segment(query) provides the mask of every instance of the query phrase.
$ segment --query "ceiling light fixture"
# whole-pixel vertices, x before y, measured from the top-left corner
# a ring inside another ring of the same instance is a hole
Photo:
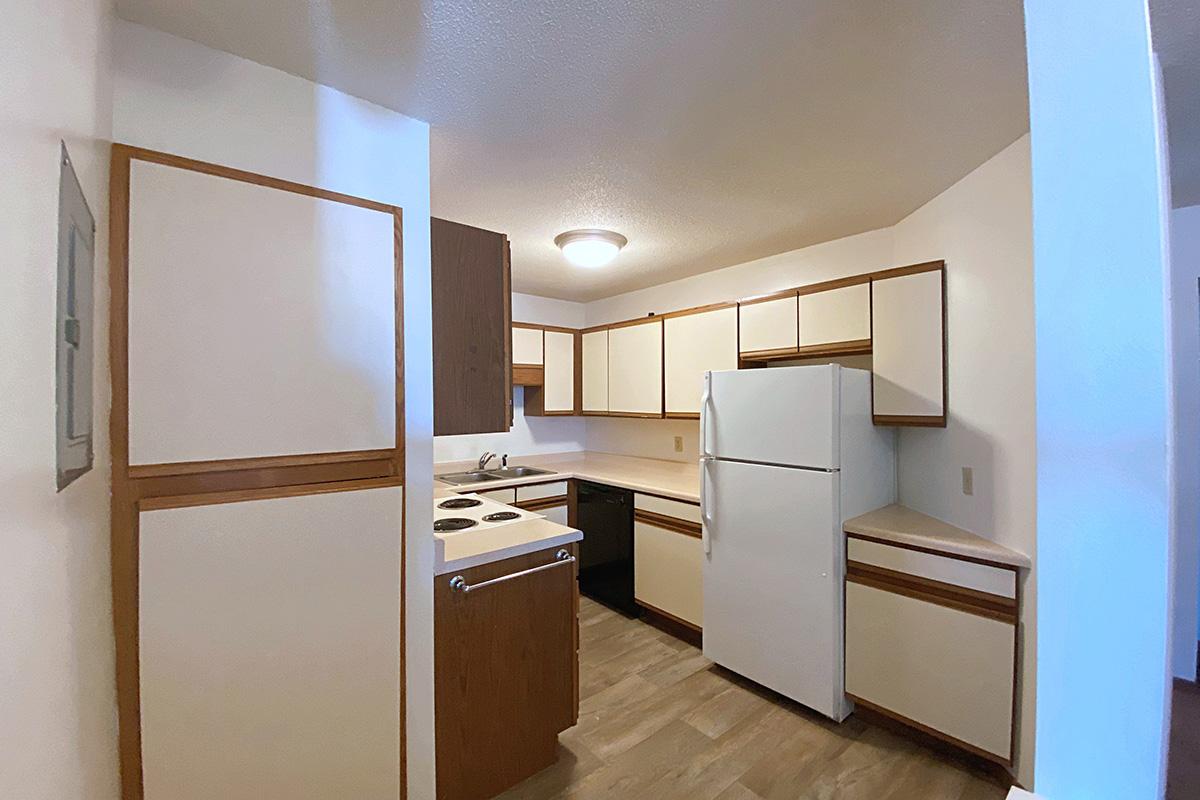
[[[559,247],[568,261],[577,266],[591,268],[603,266],[611,262],[627,243],[626,237],[612,231],[601,229],[576,229],[559,234],[553,242]]]

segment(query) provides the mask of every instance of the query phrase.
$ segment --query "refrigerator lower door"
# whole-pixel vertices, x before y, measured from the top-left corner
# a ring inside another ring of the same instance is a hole
[[[702,462],[705,537],[708,550],[704,564],[703,651],[707,658],[840,722],[849,713],[843,690],[843,634],[842,553],[838,531],[838,473],[715,460]]]
[[[702,456],[781,465],[828,469],[839,468],[840,368],[837,364],[750,370],[715,371],[710,374],[701,435]]]

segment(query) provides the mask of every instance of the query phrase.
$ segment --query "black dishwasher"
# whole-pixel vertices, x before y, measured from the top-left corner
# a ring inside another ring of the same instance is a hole
[[[633,535],[634,521],[633,492],[626,490],[580,481],[577,486],[577,523],[584,536],[580,546],[579,580],[581,593],[611,607],[629,614],[639,615],[639,608],[634,601],[634,542]]]

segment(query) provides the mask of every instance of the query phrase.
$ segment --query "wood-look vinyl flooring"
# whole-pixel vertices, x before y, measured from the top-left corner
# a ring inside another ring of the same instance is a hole
[[[560,734],[559,762],[499,796],[505,800],[549,800],[553,798],[652,798],[656,800],[826,800],[1003,800],[1008,789],[966,765],[852,716],[840,726],[707,661],[697,648],[583,597],[580,609],[580,717],[578,725]]]

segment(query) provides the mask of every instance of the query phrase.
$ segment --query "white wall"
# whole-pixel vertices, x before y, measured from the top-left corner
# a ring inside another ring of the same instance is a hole
[[[1029,137],[1022,138],[893,227],[895,265],[942,259],[947,263],[949,415],[946,429],[901,428],[898,448],[900,501],[905,504],[1032,556],[1036,551],[1036,424],[1035,420],[1033,266]],[[1036,659],[1036,573],[1030,571],[1022,585],[1023,661],[1017,759],[1021,783],[1032,785]],[[961,491],[961,467],[973,468],[974,492],[970,497]]]
[[[408,755],[409,796],[415,800],[433,796],[432,621],[432,412],[429,259],[429,125],[276,70],[140,26],[121,22],[116,32],[115,140],[261,173],[401,206],[404,220],[404,340],[405,348],[407,589]]]
[[[46,2],[6,4],[0,44],[0,241],[4,242],[4,265],[0,272],[0,453],[0,664],[0,796],[33,800],[102,800],[119,796],[109,565],[109,490],[107,316],[107,176],[111,113],[111,8],[103,0],[46,0]],[[97,226],[95,274],[94,469],[57,494],[55,488],[55,335],[59,140],[65,140]]]
[[[511,431],[501,433],[440,436],[434,438],[434,463],[477,459],[485,450],[501,454],[527,455],[579,451],[585,448],[585,419],[577,417],[526,417],[523,410],[524,387],[514,387],[514,416]],[[512,294],[512,318],[514,322],[526,322],[574,328],[585,327],[584,305],[578,303],[517,293]]]
[[[1172,498],[1175,531],[1172,668],[1175,676],[1195,681],[1196,677],[1197,641],[1200,637],[1198,604],[1200,600],[1200,205],[1174,210],[1171,216],[1170,236],[1171,248],[1169,299],[1172,399],[1175,470]]]
[[[589,326],[748,296],[895,266],[937,259],[947,260],[950,419],[946,429],[904,429],[899,439],[899,493],[904,503],[1032,556],[1036,552],[1035,523],[1034,312],[1029,138],[1022,137],[897,225],[586,304]],[[587,418],[587,449],[685,461],[697,458],[698,424],[693,421]],[[1035,696],[1035,600],[1033,576],[1023,584],[1025,638],[1017,776],[1026,786],[1032,781]],[[974,495],[961,494],[962,466],[974,467]],[[673,436],[685,436],[685,453],[673,453]]]
[[[1097,798],[1144,800],[1162,797],[1167,723],[1170,569],[1165,291],[1167,284],[1164,232],[1167,215],[1165,164],[1146,0],[1028,0],[1025,4],[1030,97],[1036,310],[1038,669],[1036,792],[1054,800]]]

